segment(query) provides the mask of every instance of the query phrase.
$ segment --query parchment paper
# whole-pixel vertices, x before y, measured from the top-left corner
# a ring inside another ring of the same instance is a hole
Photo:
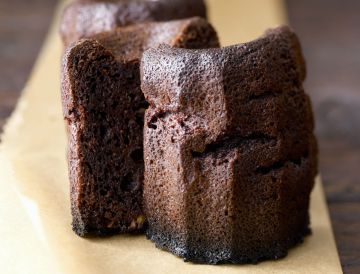
[[[312,236],[308,237],[302,245],[292,249],[286,259],[261,263],[257,265],[228,266],[206,266],[187,263],[166,252],[156,249],[153,244],[142,236],[121,235],[103,239],[83,239],[75,235],[71,229],[69,190],[65,154],[66,138],[61,111],[59,74],[62,46],[57,33],[58,26],[56,18],[47,40],[17,107],[5,129],[0,150],[0,273],[150,273],[288,273],[342,273],[325,202],[320,180],[318,179],[312,195],[311,208]],[[209,0],[210,18],[219,32],[223,45],[244,42],[259,35],[267,28],[286,22],[282,1],[270,0]]]

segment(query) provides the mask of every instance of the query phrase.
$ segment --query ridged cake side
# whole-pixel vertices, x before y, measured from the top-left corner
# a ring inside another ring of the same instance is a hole
[[[250,43],[219,49],[197,50],[174,49],[166,46],[150,49],[144,53],[141,65],[142,89],[150,106],[145,115],[144,152],[145,162],[144,205],[149,224],[147,235],[157,246],[193,262],[204,263],[253,263],[268,259],[275,259],[285,256],[289,248],[300,242],[309,232],[309,198],[317,171],[317,146],[313,131],[313,118],[310,101],[301,84],[305,78],[305,66],[297,36],[288,28],[282,27],[267,32],[264,36]]]

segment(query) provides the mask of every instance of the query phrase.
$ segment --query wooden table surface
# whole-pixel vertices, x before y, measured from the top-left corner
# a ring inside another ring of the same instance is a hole
[[[345,273],[360,273],[360,184],[359,180],[360,174],[360,18],[360,1],[352,0],[339,1],[335,0],[287,0],[290,23],[300,36],[307,61],[308,69],[308,76],[306,84],[306,91],[311,95],[316,115],[317,133],[320,143],[320,166],[323,179],[332,222],[343,268]],[[52,16],[57,0],[32,0],[31,2],[22,0],[0,0],[0,130],[14,107],[40,49]]]

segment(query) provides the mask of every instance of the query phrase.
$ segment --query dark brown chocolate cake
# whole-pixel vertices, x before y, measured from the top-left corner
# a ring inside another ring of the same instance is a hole
[[[147,235],[159,247],[193,262],[204,263],[254,263],[268,259],[275,259],[285,256],[289,248],[302,241],[309,232],[309,198],[317,171],[317,146],[313,131],[313,117],[309,98],[304,92],[302,84],[305,78],[305,66],[298,39],[288,27],[281,27],[267,32],[257,40],[249,43],[218,49],[193,50],[175,49],[165,46],[147,50],[143,56],[141,65],[142,89],[150,106],[145,115],[144,152],[145,162],[144,205],[149,225]]]
[[[137,23],[141,23],[155,21],[166,21],[187,18],[197,16],[206,18],[206,8],[203,0],[158,0],[156,1],[148,0],[83,0],[81,1],[76,1],[68,5],[63,14],[60,31],[64,44],[67,45],[80,39],[89,37],[100,32],[109,31],[121,26],[125,26]]]
[[[142,206],[142,189],[144,165],[143,158],[143,134],[144,112],[148,105],[144,98],[140,88],[139,60],[143,51],[150,47],[165,43],[174,47],[195,48],[219,47],[216,32],[205,19],[193,18],[188,20],[173,21],[165,23],[148,23],[118,29],[112,32],[100,34],[88,40],[81,40],[67,50],[63,60],[62,83],[62,96],[64,116],[68,126],[69,148],[68,154],[71,189],[71,206],[73,218],[73,229],[79,235],[83,236],[91,234],[104,235],[137,230],[142,228],[144,221]]]

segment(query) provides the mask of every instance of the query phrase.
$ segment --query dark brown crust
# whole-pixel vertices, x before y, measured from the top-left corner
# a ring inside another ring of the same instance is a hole
[[[67,123],[69,143],[68,157],[71,188],[71,206],[73,218],[73,229],[79,236],[100,235],[109,235],[117,233],[138,231],[142,229],[145,218],[142,210],[143,156],[143,116],[147,104],[140,88],[139,60],[143,50],[161,43],[165,43],[174,47],[205,48],[219,45],[215,30],[203,18],[191,18],[191,19],[160,23],[149,23],[136,25],[97,35],[92,39],[82,40],[74,44],[66,50],[63,60],[62,77],[62,97],[64,117]]]
[[[198,16],[206,18],[206,8],[203,0],[163,0],[155,1],[123,0],[111,1],[107,0],[101,1],[76,1],[68,5],[65,9],[61,20],[60,31],[65,46],[82,38],[87,38],[93,35],[101,32],[114,30],[119,27],[140,23],[158,21],[166,21],[193,17]]]
[[[159,247],[178,255],[189,261],[200,263],[254,263],[268,259],[275,259],[285,256],[289,248],[302,241],[303,237],[309,234],[309,198],[317,171],[317,144],[313,133],[314,127],[310,101],[302,86],[305,76],[305,65],[299,42],[295,34],[287,26],[267,31],[265,35],[250,43],[219,49],[196,50],[176,49],[165,46],[147,50],[143,56],[141,66],[142,89],[150,106],[145,115],[144,149],[145,165],[144,204],[148,222],[147,236]]]

